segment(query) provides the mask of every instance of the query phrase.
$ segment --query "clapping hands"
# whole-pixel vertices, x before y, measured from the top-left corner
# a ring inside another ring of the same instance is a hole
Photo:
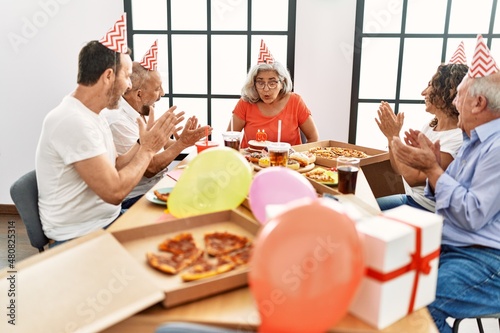
[[[178,141],[187,148],[193,145],[198,141],[205,137],[207,132],[210,134],[212,133],[212,128],[208,125],[201,127],[198,123],[198,118],[192,115],[186,122],[184,129],[178,138]]]
[[[178,124],[177,120],[178,116],[174,112],[177,106],[173,106],[155,121],[154,110],[151,106],[151,108],[148,120],[147,125],[141,117],[137,118],[137,122],[139,127],[140,140],[141,146],[156,153],[158,151],[165,145],[169,137],[174,133],[176,124]]]
[[[394,137],[391,143],[391,146],[398,160],[411,167],[422,171],[426,173],[431,169],[436,167],[440,167],[441,162],[440,145],[439,139],[434,143],[422,133],[411,129],[410,132],[406,132],[405,145],[399,137]]]
[[[389,104],[388,102],[382,101],[377,112],[379,118],[374,118],[379,128],[389,141],[395,136],[399,137],[404,121],[404,113],[395,114]]]

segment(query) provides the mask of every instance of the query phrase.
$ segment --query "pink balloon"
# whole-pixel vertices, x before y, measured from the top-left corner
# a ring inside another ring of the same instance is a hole
[[[304,199],[291,203],[287,211],[271,219],[261,230],[254,242],[254,248],[250,264],[249,285],[259,310],[261,321],[259,332],[273,333],[282,332],[292,333],[297,332],[317,333],[326,331],[347,314],[350,304],[359,286],[364,273],[364,262],[362,246],[353,221],[346,215],[336,210],[327,199]]]
[[[306,198],[317,199],[316,191],[306,178],[299,173],[290,169],[282,167],[270,167],[258,172],[254,178],[250,187],[249,194],[249,203],[253,214],[260,223],[266,224],[266,205],[273,204],[285,204],[297,199]]]

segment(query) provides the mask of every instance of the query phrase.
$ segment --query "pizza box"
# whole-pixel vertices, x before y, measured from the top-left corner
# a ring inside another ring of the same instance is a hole
[[[23,260],[14,267],[0,271],[0,291],[3,300],[8,295],[10,308],[7,313],[13,316],[0,321],[0,332],[95,332],[100,331],[162,300],[165,296],[160,289],[150,283],[148,273],[141,266],[110,233],[100,230],[86,236],[79,238]],[[7,321],[14,320],[15,326]]]
[[[393,170],[390,161],[389,152],[372,148],[331,140],[326,140],[315,142],[292,146],[295,151],[303,152],[315,147],[337,147],[355,149],[365,152],[369,157],[360,159],[360,165],[371,188],[373,193],[376,198],[394,194],[404,193],[404,188],[401,176],[396,174]],[[336,159],[330,159],[317,157],[315,164],[320,166],[331,167],[336,167]]]
[[[181,232],[191,232],[200,249],[204,247],[203,237],[206,232],[221,231],[227,231],[253,239],[259,229],[260,225],[236,210],[219,212],[170,221],[121,231],[117,231],[112,234],[141,267],[145,271],[149,281],[160,288],[165,294],[162,304],[166,307],[170,307],[239,287],[247,285],[248,266],[244,266],[212,278],[202,279],[197,281],[183,282],[179,275],[171,276],[151,268],[146,261],[146,255],[148,251],[156,252],[157,246],[165,239]]]
[[[6,307],[11,305],[11,309],[6,308],[7,318],[0,322],[0,332],[11,332],[15,323],[15,330],[21,332],[96,332],[101,331],[153,305],[160,303],[165,307],[171,307],[246,285],[248,268],[242,267],[215,277],[191,282],[182,282],[179,277],[166,275],[151,268],[145,261],[146,251],[155,251],[158,244],[168,236],[187,231],[192,232],[200,247],[204,244],[198,241],[204,232],[225,230],[253,238],[260,226],[237,211],[223,211],[215,213],[160,223],[112,233],[104,230],[99,230],[26,259],[12,267],[0,270],[0,293],[7,296]]]

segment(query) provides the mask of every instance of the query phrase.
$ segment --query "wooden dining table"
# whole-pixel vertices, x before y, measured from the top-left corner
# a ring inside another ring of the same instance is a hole
[[[162,324],[174,321],[184,321],[237,329],[241,332],[256,331],[260,323],[260,319],[256,305],[248,287],[244,287],[170,308],[164,308],[160,302],[108,328],[103,332],[110,333],[154,332]],[[358,332],[415,333],[434,333],[438,332],[426,308],[422,308],[412,313],[388,327],[380,330],[347,313],[341,321],[334,325],[328,332],[345,332],[354,333]],[[144,196],[106,230],[110,232],[115,232],[156,223],[160,220],[165,222],[165,207],[152,203]],[[358,176],[355,198],[368,210],[372,212],[380,211],[368,183],[361,170]],[[159,182],[152,189],[174,187],[177,179],[182,171],[197,154],[193,151]],[[248,206],[243,204],[235,209],[258,223]]]

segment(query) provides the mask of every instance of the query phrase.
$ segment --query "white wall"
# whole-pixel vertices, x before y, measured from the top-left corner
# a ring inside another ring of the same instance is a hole
[[[44,116],[61,101],[62,97],[72,91],[76,85],[78,53],[82,46],[88,41],[101,38],[123,12],[123,0],[4,0],[2,4],[0,19],[2,23],[0,28],[2,57],[0,73],[2,78],[0,87],[2,106],[0,125],[0,204],[12,204],[9,192],[10,185],[21,175],[34,168],[35,152]]]
[[[301,95],[311,111],[319,132],[321,140],[333,139],[332,140],[347,142],[348,134],[351,94],[352,68],[356,1],[350,0],[337,0],[333,1],[321,0],[297,0],[296,49],[294,91]]]
[[[12,204],[9,192],[10,185],[23,174],[34,168],[35,152],[44,116],[61,101],[62,97],[72,91],[76,85],[77,62],[78,52],[86,42],[101,37],[123,13],[123,0],[4,0],[0,18],[2,60],[0,69],[2,74],[1,87],[2,107],[0,125],[0,204]],[[353,43],[355,4],[354,0],[298,0],[295,81],[295,89],[303,98],[312,111],[322,139],[347,140],[352,68],[352,56],[345,55],[342,50]],[[18,42],[10,42],[13,37]]]

